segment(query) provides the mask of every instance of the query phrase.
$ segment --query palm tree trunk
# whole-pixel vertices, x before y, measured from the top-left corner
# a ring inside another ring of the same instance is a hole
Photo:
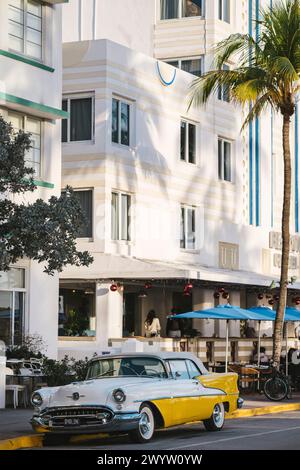
[[[291,195],[291,165],[290,142],[290,118],[289,114],[283,114],[283,147],[284,169],[284,190],[282,214],[282,245],[281,268],[280,288],[279,299],[276,316],[273,343],[273,353],[274,365],[279,369],[282,343],[284,318],[287,296],[288,276],[290,245],[290,217]]]

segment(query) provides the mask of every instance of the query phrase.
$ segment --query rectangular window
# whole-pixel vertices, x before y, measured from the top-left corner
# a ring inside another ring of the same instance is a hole
[[[81,229],[77,236],[79,238],[93,238],[93,190],[75,190],[75,194],[78,198],[85,218]]]
[[[127,102],[119,99],[113,98],[112,101],[112,142],[117,143],[128,146],[130,145],[130,104]]]
[[[62,119],[62,142],[76,142],[91,141],[93,140],[94,118],[94,98],[89,95],[72,95],[74,96],[64,97],[62,103],[62,109],[70,113],[70,119]]]
[[[196,208],[187,206],[181,206],[181,234],[180,245],[181,249],[192,250],[196,249]]]
[[[58,330],[58,336],[62,337],[66,336],[71,337],[88,337],[92,338],[96,336],[96,325],[95,302],[95,285],[93,282],[89,283],[82,283],[78,282],[73,285],[59,288],[59,295]]]
[[[35,172],[34,176],[39,177],[41,176],[41,120],[31,116],[27,116],[17,113],[12,112],[8,112],[8,122],[10,122],[16,131],[22,130],[31,134],[31,139],[32,145],[29,151],[25,154],[25,158],[26,166],[33,168]]]
[[[200,17],[204,15],[204,0],[161,0],[161,20],[174,19],[182,18],[187,17]]]
[[[185,71],[199,77],[203,74],[203,57],[197,57],[199,58],[182,59],[178,59],[166,60],[167,63],[175,67]]]
[[[0,273],[0,340],[5,342],[6,345],[20,345],[22,342],[24,331],[24,307],[25,301],[25,269],[11,268],[9,271]]]
[[[230,95],[229,91],[228,86],[224,85],[220,85],[218,88],[218,99],[226,102],[230,102]],[[223,70],[230,70],[229,66],[225,64],[224,66],[223,64]]]
[[[220,138],[218,140],[218,171],[219,179],[225,181],[231,182],[232,180],[232,172],[231,167],[232,169],[231,154],[231,142],[228,141]]]
[[[112,192],[111,207],[111,239],[114,240],[130,241],[130,218],[131,200],[131,196],[125,193],[116,192]]]
[[[230,0],[219,0],[219,15],[218,13],[219,20],[224,21],[228,23],[230,23]]]
[[[181,141],[180,145],[181,151],[181,160],[189,163],[196,164],[196,125],[185,121],[181,121],[181,133],[180,131]]]
[[[9,0],[9,48],[15,51],[42,61],[42,7],[41,3],[31,0]]]

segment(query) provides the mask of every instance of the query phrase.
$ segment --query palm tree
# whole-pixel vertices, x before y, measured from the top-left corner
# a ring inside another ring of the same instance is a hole
[[[231,101],[237,105],[248,106],[249,111],[244,123],[242,129],[265,111],[269,107],[282,115],[282,136],[284,171],[284,189],[282,215],[282,246],[280,288],[280,292],[275,324],[273,344],[273,352],[274,364],[279,368],[283,330],[284,315],[287,297],[289,256],[290,244],[291,169],[290,132],[291,118],[295,112],[297,94],[300,90],[300,0],[280,0],[270,9],[266,9],[261,12],[261,18],[258,22],[260,33],[255,40],[251,35],[234,34],[218,44],[215,51],[215,70],[209,71],[192,83],[190,105],[199,106],[205,104],[212,95],[218,92],[219,87],[224,87],[230,94]],[[231,70],[226,70],[223,66],[231,60],[238,65]]]

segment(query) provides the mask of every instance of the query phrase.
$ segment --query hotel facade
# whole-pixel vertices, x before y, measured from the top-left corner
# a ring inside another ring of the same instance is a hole
[[[79,247],[91,251],[95,262],[88,268],[68,268],[60,275],[60,305],[62,319],[71,315],[85,317],[85,325],[76,330],[67,322],[60,324],[59,353],[86,354],[120,344],[121,338],[144,337],[144,321],[149,310],[154,308],[161,323],[161,336],[166,336],[166,316],[174,309],[178,312],[197,310],[228,302],[247,308],[256,305],[276,306],[276,297],[267,289],[273,280],[278,281],[280,272],[282,180],[281,118],[269,110],[241,133],[241,127],[247,112],[233,106],[224,88],[202,109],[188,108],[189,90],[194,79],[213,66],[213,45],[230,34],[237,32],[259,36],[259,29],[253,21],[259,18],[260,8],[271,6],[270,1],[242,0],[125,0],[112,2],[72,0],[63,9],[63,107],[72,117],[63,124],[62,166],[62,185],[70,184],[77,190],[88,221],[78,241]],[[299,216],[298,113],[292,125],[293,176],[291,276],[299,277]],[[222,350],[225,331],[225,323],[207,320],[181,325],[182,333],[190,338],[197,334],[201,339],[200,357],[209,359],[207,349]],[[230,338],[240,338],[245,332],[245,325],[230,321]],[[272,325],[264,324],[262,333],[271,352]],[[235,345],[232,340],[232,360],[242,348],[253,351],[253,343]],[[290,284],[288,303],[293,305],[300,283]],[[174,347],[174,340],[160,340],[160,348]],[[296,345],[294,327],[288,333]]]
[[[11,122],[16,130],[21,129],[32,133],[32,149],[25,158],[35,170],[36,191],[29,195],[25,194],[22,201],[33,201],[37,198],[48,200],[51,196],[60,194],[61,190],[61,118],[68,116],[61,108],[62,79],[61,36],[61,11],[63,0],[32,1],[28,0],[1,0],[0,5],[0,113],[7,121]],[[22,259],[9,271],[0,275],[0,339],[7,344],[18,344],[25,335],[42,335],[49,356],[57,357],[57,324],[58,274],[52,277],[42,272],[44,267],[31,260]]]
[[[95,259],[89,268],[68,267],[57,277],[49,278],[31,262],[20,264],[25,273],[26,284],[18,284],[17,291],[24,292],[24,331],[42,334],[49,346],[49,355],[83,357],[120,345],[125,338],[138,338],[144,343],[144,321],[149,310],[154,309],[161,322],[161,338],[153,341],[154,347],[192,349],[204,360],[222,360],[224,353],[225,326],[222,322],[205,320],[181,324],[182,339],[165,338],[167,317],[173,309],[178,312],[202,309],[228,302],[245,308],[260,304],[276,307],[276,291],[269,291],[270,282],[279,280],[281,245],[282,175],[281,118],[269,110],[241,133],[241,127],[247,112],[233,106],[224,88],[202,108],[188,107],[190,87],[194,79],[213,66],[213,46],[235,31],[256,36],[260,33],[253,21],[259,17],[260,7],[269,6],[269,1],[245,0],[71,0],[63,6],[43,2],[43,8],[49,15],[43,40],[49,40],[44,59],[29,59],[46,67],[42,68],[11,57],[9,31],[4,28],[1,33],[3,54],[5,93],[56,109],[54,116],[39,114],[45,134],[39,191],[45,198],[70,185],[76,190],[87,220],[78,236],[78,249],[89,251]],[[290,277],[300,278],[298,127],[298,110],[292,124],[293,184],[291,229],[292,235]],[[246,325],[239,322],[230,322],[231,359],[249,359],[255,339],[245,339]],[[60,24],[61,9],[63,38],[63,97],[61,101]],[[264,343],[271,353],[272,324],[263,324]],[[289,305],[300,293],[300,282],[289,285]],[[18,1],[7,1],[1,18],[9,18],[9,5]],[[296,345],[295,333],[292,327],[289,332],[291,344]],[[16,107],[9,101],[3,103],[5,110]],[[12,81],[11,66],[19,80]],[[24,58],[24,50],[12,54]]]

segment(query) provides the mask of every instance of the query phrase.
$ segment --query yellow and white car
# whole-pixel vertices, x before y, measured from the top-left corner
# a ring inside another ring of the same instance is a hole
[[[156,354],[134,353],[96,357],[91,360],[86,380],[59,387],[44,388],[32,394],[32,402],[36,409],[31,422],[35,431],[70,434],[103,432],[108,433],[123,432],[128,433],[133,440],[139,442],[149,442],[157,428],[167,428],[191,422],[202,421],[207,431],[220,431],[224,424],[225,412],[231,413],[242,405],[237,385],[238,376],[234,373],[218,374],[209,373],[199,359],[190,353],[174,353],[163,352]]]

